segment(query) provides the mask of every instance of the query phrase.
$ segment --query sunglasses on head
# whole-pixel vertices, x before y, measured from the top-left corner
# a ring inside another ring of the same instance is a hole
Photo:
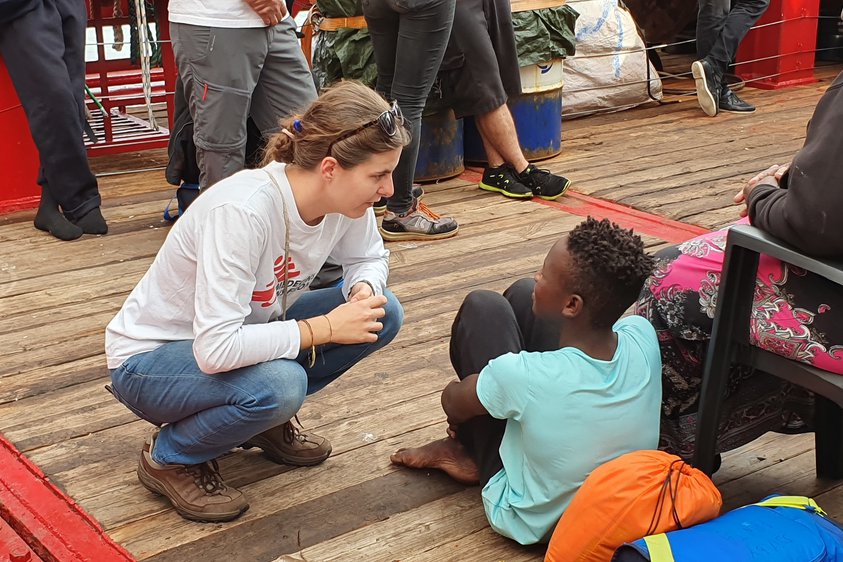
[[[403,115],[397,103],[393,101],[389,110],[382,113],[375,119],[337,137],[328,147],[327,153],[329,156],[334,145],[353,136],[370,127],[378,125],[384,134],[391,138],[398,134],[399,127],[403,125],[404,120]]]

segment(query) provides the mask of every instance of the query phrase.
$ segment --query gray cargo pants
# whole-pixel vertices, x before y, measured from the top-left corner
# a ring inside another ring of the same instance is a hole
[[[279,131],[279,120],[306,107],[317,97],[311,73],[299,45],[292,19],[286,18],[273,27],[251,28],[223,28],[171,23],[170,28],[175,57],[194,126],[194,138],[200,175],[200,187],[204,189],[244,168],[247,134],[247,117],[251,117],[264,136]]]

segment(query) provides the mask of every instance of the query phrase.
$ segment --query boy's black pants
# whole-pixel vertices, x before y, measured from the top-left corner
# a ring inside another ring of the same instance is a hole
[[[548,351],[558,349],[560,329],[548,322],[536,318],[532,311],[532,295],[534,284],[533,279],[521,279],[508,288],[502,295],[489,290],[477,290],[470,293],[463,302],[452,326],[450,349],[451,364],[460,379],[480,372],[490,360],[509,352],[516,353],[523,351]],[[503,468],[499,450],[507,422],[485,415],[471,419],[460,425],[457,431],[457,437],[478,466],[481,485],[485,485],[493,476]]]

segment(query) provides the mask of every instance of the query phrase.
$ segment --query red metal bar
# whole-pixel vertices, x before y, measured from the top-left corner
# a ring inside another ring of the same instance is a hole
[[[43,559],[36,554],[20,536],[4,520],[0,519],[0,560],[12,562],[43,562]]]
[[[0,518],[6,521],[37,555],[47,561],[74,562],[129,562],[134,560],[130,554],[107,536],[97,521],[85,512],[82,508],[50,482],[40,469],[30,461],[0,434],[0,466],[4,467],[0,473]]]

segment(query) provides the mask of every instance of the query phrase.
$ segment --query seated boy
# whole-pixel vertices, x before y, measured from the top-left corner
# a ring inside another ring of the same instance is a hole
[[[438,468],[464,484],[482,483],[482,500],[492,529],[525,545],[547,540],[569,502],[590,472],[601,464],[630,451],[657,448],[661,391],[661,361],[655,331],[647,321],[635,316],[618,319],[635,300],[654,263],[644,251],[640,237],[608,221],[589,218],[553,246],[534,280],[519,280],[502,295],[484,290],[469,293],[453,322],[450,350],[451,362],[460,380],[451,382],[442,393],[442,405],[448,419],[448,437],[418,448],[402,449],[392,455],[391,462],[415,468]]]

